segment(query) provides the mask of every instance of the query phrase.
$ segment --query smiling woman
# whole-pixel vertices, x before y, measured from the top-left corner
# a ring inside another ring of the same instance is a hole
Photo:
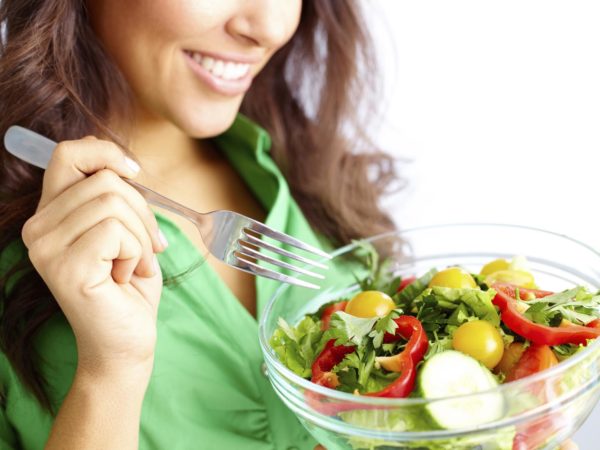
[[[190,136],[204,137],[222,133],[233,120],[252,81],[278,49],[288,41],[297,29],[300,18],[302,2],[298,0],[284,2],[268,1],[261,5],[239,0],[213,1],[172,1],[168,0],[123,2],[116,0],[101,1],[92,0],[87,3],[92,27],[130,85],[137,103],[153,114],[167,118]]]
[[[366,78],[375,72],[358,5],[351,1],[209,0],[3,0],[0,4],[0,22],[6,31],[0,46],[0,136],[14,123],[33,129],[60,143],[45,174],[12,157],[2,147],[0,158],[0,447],[10,449],[162,448],[267,449],[293,447],[312,450],[316,443],[277,397],[262,372],[256,318],[277,286],[223,266],[209,256],[192,226],[163,211],[151,210],[139,193],[121,178],[132,178],[198,211],[229,208],[324,248],[391,229],[394,225],[377,201],[395,176],[391,158],[375,149],[368,138],[369,96],[375,84]]]

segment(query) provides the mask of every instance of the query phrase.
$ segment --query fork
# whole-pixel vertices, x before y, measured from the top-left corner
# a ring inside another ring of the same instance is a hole
[[[201,235],[203,242],[212,255],[223,262],[242,271],[283,282],[313,289],[319,289],[319,285],[258,265],[259,260],[276,267],[318,279],[324,279],[324,276],[302,267],[285,262],[263,253],[259,249],[274,253],[313,267],[328,269],[325,264],[279,247],[264,240],[265,237],[318,256],[325,260],[331,258],[328,254],[293,237],[275,230],[258,221],[232,211],[220,210],[204,213],[199,213],[148,188],[131,180],[124,180],[138,190],[148,203],[164,208],[186,218],[195,224]],[[5,148],[14,156],[35,166],[46,169],[57,143],[31,130],[18,126],[10,126],[4,137]]]

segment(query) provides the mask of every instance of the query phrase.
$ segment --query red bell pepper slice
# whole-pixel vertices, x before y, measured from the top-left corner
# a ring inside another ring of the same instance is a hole
[[[586,327],[588,327],[596,329],[600,329],[600,319],[595,319],[586,325]]]
[[[331,316],[335,313],[339,311],[344,311],[348,302],[349,301],[342,301],[333,304],[325,308],[321,316],[321,328],[323,331],[328,329],[330,324]]]
[[[412,316],[401,316],[393,320],[398,325],[393,336],[387,332],[383,339],[387,342],[393,342],[402,338],[409,339],[404,351],[393,357],[397,360],[397,366],[401,374],[397,379],[383,390],[365,395],[381,397],[407,397],[414,387],[416,372],[416,366],[422,359],[428,347],[428,341],[427,336],[419,320]],[[328,341],[323,350],[317,357],[312,366],[312,382],[327,387],[334,388],[338,386],[339,382],[336,374],[331,370],[344,359],[345,355],[354,351],[355,346],[335,346],[335,340]]]
[[[337,375],[331,370],[344,359],[345,355],[351,353],[355,350],[355,346],[345,346],[343,345],[335,346],[335,339],[331,339],[326,344],[324,348],[314,361],[312,367],[312,382],[326,387],[333,388],[337,387],[339,383]]]
[[[403,290],[409,285],[413,283],[416,279],[416,277],[414,276],[408,276],[410,277],[402,278],[402,279],[397,290],[397,292],[401,292]]]
[[[403,315],[393,320],[397,325],[394,336],[388,333],[384,336],[384,342],[392,342],[397,341],[401,338],[408,339],[405,349],[400,353],[388,359],[388,362],[395,366],[394,370],[400,372],[400,376],[385,388],[380,391],[366,394],[367,396],[380,397],[388,397],[403,398],[408,396],[414,388],[416,373],[416,366],[423,358],[429,346],[429,342],[425,331],[420,321],[412,316]]]
[[[356,348],[353,346],[335,346],[335,339],[331,339],[326,344],[324,348],[314,361],[312,367],[312,382],[322,386],[334,389],[339,385],[338,375],[331,371],[335,366],[343,360],[346,354],[353,352]],[[325,397],[313,391],[307,390],[305,393],[308,404],[314,409],[326,415],[334,415],[343,411],[357,409],[358,406],[350,402],[344,402],[338,403],[326,401]]]
[[[521,293],[525,294],[532,293],[538,297],[543,297],[552,294],[551,292],[533,290],[515,287],[514,285],[497,283],[492,286],[497,293],[493,301],[494,304],[499,307],[502,321],[510,330],[536,344],[554,346],[568,343],[586,345],[588,340],[600,337],[600,329],[587,326],[574,325],[566,327],[551,327],[535,323],[526,317],[517,309],[516,296],[516,288]]]
[[[408,339],[405,349],[400,353],[391,358],[397,358],[398,367],[401,372],[400,376],[384,389],[377,392],[366,394],[367,396],[382,397],[406,397],[413,391],[416,374],[416,366],[423,358],[429,344],[426,333],[419,320],[411,316],[401,316],[394,320],[398,326],[393,335],[388,333],[384,337],[384,341],[393,342],[403,338]],[[314,361],[312,367],[312,376],[311,381],[319,385],[333,389],[339,385],[339,381],[332,369],[344,359],[345,355],[351,353],[355,350],[355,346],[335,345],[335,338],[327,342],[324,348]],[[343,411],[359,409],[371,409],[377,407],[348,402],[335,403],[322,401],[323,396],[311,391],[306,391],[307,400],[314,409],[324,414],[333,415]]]

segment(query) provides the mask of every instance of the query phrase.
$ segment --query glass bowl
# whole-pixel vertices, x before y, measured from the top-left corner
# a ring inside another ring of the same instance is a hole
[[[342,449],[479,449],[513,449],[517,450],[553,449],[576,431],[590,413],[600,396],[600,339],[553,368],[523,379],[502,385],[492,390],[471,395],[431,399],[415,398],[389,399],[360,396],[324,388],[298,376],[280,362],[269,343],[280,316],[292,325],[328,301],[350,296],[359,289],[353,274],[361,270],[350,256],[357,246],[349,245],[335,251],[320,292],[287,285],[280,287],[268,304],[260,320],[260,339],[269,378],[276,392],[314,437],[329,450]],[[395,274],[420,276],[433,266],[439,269],[452,265],[459,265],[476,272],[486,263],[496,258],[511,258],[517,255],[524,255],[540,289],[560,290],[576,285],[584,285],[593,290],[600,289],[600,254],[588,246],[571,238],[543,230],[519,226],[488,224],[457,224],[425,227],[372,237],[369,241],[392,256]],[[430,418],[428,411],[433,408],[441,408],[458,413],[466,408],[481,413],[471,427],[457,429],[440,429]],[[486,413],[500,401],[502,415]]]

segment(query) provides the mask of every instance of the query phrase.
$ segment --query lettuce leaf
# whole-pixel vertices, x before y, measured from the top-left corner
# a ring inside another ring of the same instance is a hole
[[[320,321],[314,319],[307,315],[296,327],[291,327],[284,319],[280,318],[278,323],[279,327],[275,331],[270,340],[270,344],[280,360],[291,370],[300,376],[306,378],[310,378],[311,374],[311,367],[316,357],[322,350],[326,342],[323,331],[320,328]]]
[[[426,290],[428,285],[433,277],[437,273],[437,269],[432,269],[407,286],[400,292],[393,295],[393,298],[397,305],[405,311],[410,312],[417,312],[414,308],[413,302],[422,292]]]
[[[372,318],[362,318],[351,315],[342,311],[339,311],[331,316],[330,327],[325,334],[330,339],[336,338],[336,345],[351,345],[364,346],[368,335],[379,318],[376,317]]]

